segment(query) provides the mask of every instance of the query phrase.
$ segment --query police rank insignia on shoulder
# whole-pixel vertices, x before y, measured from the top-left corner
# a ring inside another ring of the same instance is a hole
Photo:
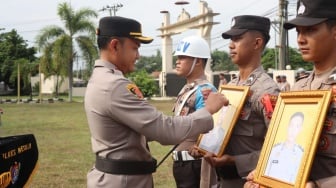
[[[132,83],[133,84],[128,84],[127,86],[127,90],[129,90],[129,91],[140,99],[143,99],[144,98],[142,93],[138,87],[134,84]]]

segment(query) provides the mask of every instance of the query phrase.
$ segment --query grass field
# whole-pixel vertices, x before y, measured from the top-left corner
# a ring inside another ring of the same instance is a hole
[[[90,135],[82,102],[76,102],[70,103],[64,102],[45,104],[1,104],[0,106],[5,112],[1,116],[2,124],[0,127],[0,136],[2,137],[23,134],[34,134],[36,138],[39,150],[39,167],[34,175],[29,187],[34,188],[49,188],[53,187],[58,188],[86,188],[86,173],[92,167],[94,160],[94,155],[91,150],[90,139]],[[172,161],[170,156],[166,161],[159,167],[154,175],[155,188],[170,188],[175,186],[172,174]],[[153,155],[159,162],[172,146],[162,146],[156,142],[151,142],[150,148]],[[171,114],[170,112],[172,107],[173,101],[151,101],[151,103],[166,114]]]

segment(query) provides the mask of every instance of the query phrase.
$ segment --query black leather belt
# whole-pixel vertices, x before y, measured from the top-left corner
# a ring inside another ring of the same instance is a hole
[[[128,175],[150,174],[156,171],[156,165],[157,161],[153,157],[152,161],[140,161],[120,160],[110,159],[101,157],[97,155],[96,158],[95,168],[100,171],[111,174]]]

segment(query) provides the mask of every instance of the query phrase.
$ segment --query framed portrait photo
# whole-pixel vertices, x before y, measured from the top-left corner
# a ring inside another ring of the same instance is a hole
[[[242,109],[249,90],[249,86],[239,86],[221,85],[219,92],[225,95],[229,101],[229,105],[221,108],[217,113],[213,114],[214,124],[214,128],[209,132],[205,134],[201,134],[198,139],[197,143],[197,147],[200,152],[204,154],[208,152],[214,153],[217,156],[222,156],[225,148],[231,135],[234,126],[240,115]]]
[[[278,188],[304,188],[308,177],[322,130],[331,98],[331,90],[317,90],[315,91],[306,91],[286,92],[280,93],[276,105],[265,139],[260,155],[256,169],[254,181],[258,183],[263,187]]]

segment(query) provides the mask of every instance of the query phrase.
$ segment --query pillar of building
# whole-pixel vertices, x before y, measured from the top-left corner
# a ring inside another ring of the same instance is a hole
[[[213,13],[212,9],[208,7],[208,3],[204,1],[200,1],[199,8],[200,10],[198,15],[194,17],[190,17],[190,15],[184,8],[178,18],[177,22],[172,24],[170,22],[170,15],[168,11],[160,11],[163,13],[164,17],[162,25],[159,29],[157,29],[161,31],[161,35],[159,35],[162,39],[162,72],[160,78],[161,96],[166,96],[165,89],[166,80],[165,78],[165,74],[173,72],[173,59],[172,55],[173,51],[173,43],[172,36],[183,32],[192,29],[198,29],[198,34],[205,39],[208,43],[211,50],[211,32],[212,26],[220,22],[213,22],[213,17],[220,14],[218,13]],[[212,72],[210,66],[210,62],[208,62],[205,70],[208,79],[212,82]]]

